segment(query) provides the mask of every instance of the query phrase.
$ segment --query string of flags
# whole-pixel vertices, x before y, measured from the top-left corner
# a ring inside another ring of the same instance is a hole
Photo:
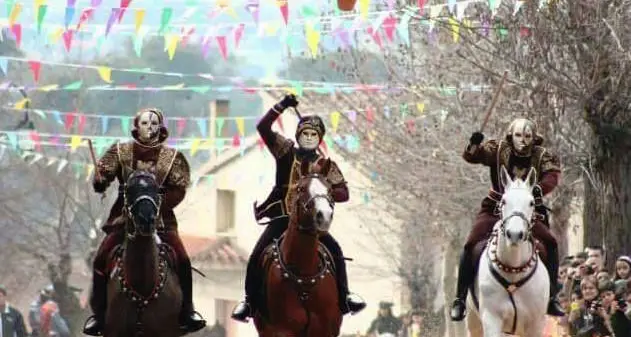
[[[107,135],[113,123],[120,126],[120,131],[125,135],[129,135],[135,112],[131,112],[127,115],[114,115],[92,114],[75,111],[71,112],[62,112],[58,110],[44,109],[33,109],[25,107],[29,99],[24,99],[14,105],[11,110],[23,112],[30,112],[44,120],[50,120],[61,126],[68,133],[75,132],[81,136],[88,129],[100,129],[100,135]],[[222,135],[227,121],[234,124],[239,137],[246,137],[246,121],[258,121],[262,116],[237,116],[215,117],[213,126],[209,117],[172,117],[166,118],[166,123],[169,128],[177,137],[181,137],[185,130],[190,130],[192,126],[202,138],[207,138],[211,127],[215,128],[216,134]],[[381,113],[387,118],[391,118],[395,115],[404,118],[409,115],[420,116],[426,114],[424,101],[414,103],[404,103],[396,105],[387,105],[380,107],[367,107],[363,109],[355,109],[344,111],[321,112],[316,114],[323,116],[327,116],[329,124],[333,132],[337,131],[342,115],[352,123],[355,123],[359,113],[363,114],[368,122],[374,122],[377,113]],[[446,109],[431,114],[447,114]],[[176,139],[185,141],[189,139]]]
[[[46,155],[40,152],[24,150],[16,150],[12,152],[18,154],[22,160],[30,166],[39,163],[46,167],[55,168],[57,175],[70,169],[76,179],[80,179],[84,178],[86,182],[89,182],[94,171],[94,164],[80,160],[69,160],[64,158]],[[213,185],[217,179],[231,179],[231,183],[242,183],[251,179],[256,179],[259,185],[265,180],[265,172],[259,169],[260,174],[254,175],[251,171],[239,173],[235,173],[228,176],[224,175],[219,176],[214,174],[196,175],[191,178],[191,188],[195,188],[207,185]],[[0,144],[0,162],[11,147]],[[371,202],[371,196],[369,192],[365,191],[361,191],[361,196],[364,203]]]
[[[174,11],[173,7],[165,7],[159,10],[160,22],[158,26],[146,25],[145,20],[147,8],[134,8],[134,25],[121,23],[128,9],[122,2],[131,3],[131,0],[121,0],[120,6],[104,10],[107,17],[106,24],[94,24],[95,12],[102,10],[97,6],[84,7],[77,18],[75,3],[65,5],[64,24],[44,24],[48,6],[45,0],[36,0],[34,6],[34,17],[38,35],[45,29],[50,44],[56,44],[62,39],[66,50],[70,51],[73,41],[90,28],[97,53],[112,30],[132,35],[136,53],[140,55],[144,37],[148,34],[163,36],[165,40],[165,48],[171,60],[178,46],[187,44],[192,41],[200,42],[202,55],[207,55],[211,44],[216,45],[223,58],[227,60],[230,49],[237,50],[243,38],[276,36],[291,49],[299,48],[310,50],[312,57],[317,57],[321,47],[330,45],[322,43],[324,38],[330,38],[335,44],[331,50],[339,48],[347,49],[355,43],[350,37],[358,32],[369,35],[380,48],[384,48],[384,43],[394,43],[397,35],[400,43],[410,44],[408,26],[412,17],[417,17],[419,13],[432,25],[432,21],[452,19],[456,21],[462,20],[469,5],[487,1],[492,13],[496,13],[502,0],[471,0],[463,1],[449,0],[446,4],[428,5],[426,0],[417,0],[417,7],[408,7],[403,11],[396,11],[393,0],[387,0],[388,10],[374,10],[370,0],[359,0],[358,10],[348,14],[320,15],[322,10],[311,4],[303,4],[299,11],[300,19],[289,20],[289,1],[274,1],[282,17],[282,22],[259,22],[260,0],[248,0],[244,8],[254,20],[242,21],[231,24],[208,24],[209,18],[225,13],[238,20],[237,13],[229,0],[220,0],[223,4],[213,10],[209,14],[205,5],[189,6],[182,17],[188,17],[179,24],[173,21]],[[33,25],[20,21],[23,5],[15,0],[6,0],[8,20],[0,25],[8,28],[19,47],[22,39],[22,28],[30,29]],[[517,1],[514,7],[515,14],[524,5],[525,1]],[[201,27],[206,27],[205,31],[201,32]],[[542,0],[538,6],[547,2]]]

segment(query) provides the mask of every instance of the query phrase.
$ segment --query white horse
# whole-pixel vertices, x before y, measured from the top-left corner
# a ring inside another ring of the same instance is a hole
[[[539,257],[532,235],[532,220],[535,205],[532,190],[536,180],[536,171],[532,168],[525,180],[518,179],[513,180],[502,165],[500,175],[500,179],[505,191],[500,204],[501,220],[496,223],[489,243],[482,253],[477,275],[474,284],[474,294],[469,295],[469,307],[473,309],[467,317],[467,326],[470,337],[501,337],[505,333],[527,337],[542,337],[545,324],[545,316],[550,295],[549,274]],[[479,306],[476,311],[475,300],[477,296]]]

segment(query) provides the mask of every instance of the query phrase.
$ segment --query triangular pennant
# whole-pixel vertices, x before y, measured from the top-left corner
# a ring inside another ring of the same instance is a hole
[[[38,61],[28,61],[29,67],[33,75],[34,81],[37,83],[39,80],[41,65],[42,64]]]

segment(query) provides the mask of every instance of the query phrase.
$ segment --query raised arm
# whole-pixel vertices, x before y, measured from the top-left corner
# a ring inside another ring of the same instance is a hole
[[[481,132],[476,132],[472,134],[472,135],[463,153],[463,159],[469,163],[476,164],[482,164],[486,166],[491,166],[493,165],[498,148],[498,143],[494,140],[489,140],[483,143],[484,136]]]
[[[111,183],[116,177],[120,169],[120,165],[118,155],[118,143],[111,146],[102,157],[98,160],[96,169],[99,174],[101,179],[97,179],[97,175],[95,173],[93,180],[93,188],[96,193],[104,193]]]
[[[293,146],[293,142],[280,134],[272,130],[272,125],[276,120],[284,111],[288,107],[295,107],[298,103],[294,95],[288,95],[280,102],[274,105],[262,118],[257,125],[257,130],[267,147],[275,158],[277,159],[288,153]]]

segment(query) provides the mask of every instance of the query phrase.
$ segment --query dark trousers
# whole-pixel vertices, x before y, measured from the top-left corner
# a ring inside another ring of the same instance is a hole
[[[279,219],[267,225],[267,226],[257,242],[251,254],[247,265],[245,283],[245,288],[246,296],[251,305],[256,306],[260,300],[255,294],[259,293],[262,282],[263,272],[260,267],[260,259],[265,249],[283,234],[287,227],[288,220],[283,219]],[[339,243],[329,234],[319,237],[321,243],[330,251],[333,256],[336,270],[338,289],[340,296],[340,303],[345,303],[345,299],[349,292],[345,260]]]

